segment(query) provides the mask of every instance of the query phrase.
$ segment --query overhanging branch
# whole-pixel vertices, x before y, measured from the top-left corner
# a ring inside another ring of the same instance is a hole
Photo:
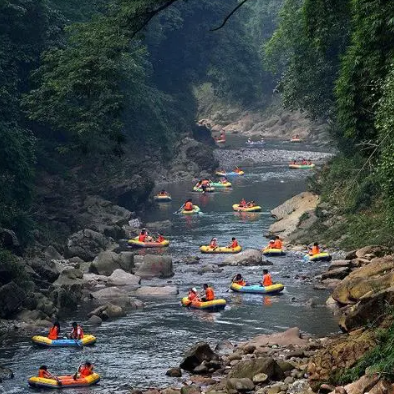
[[[220,26],[219,26],[215,28],[209,30],[212,31],[216,31],[224,27],[228,21],[232,16],[232,15],[236,13],[238,9],[242,7],[248,0],[242,0],[225,18]]]

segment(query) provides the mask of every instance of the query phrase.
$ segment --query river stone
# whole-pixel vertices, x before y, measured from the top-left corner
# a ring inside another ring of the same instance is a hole
[[[89,271],[96,274],[109,276],[117,269],[123,269],[126,271],[130,272],[132,267],[126,267],[126,270],[122,265],[122,257],[118,254],[112,251],[104,251],[99,254],[93,261],[90,266]]]
[[[181,369],[177,367],[174,367],[167,370],[166,375],[172,377],[180,377],[182,376],[182,372]]]
[[[262,255],[261,251],[254,249],[247,249],[239,253],[227,256],[219,265],[222,266],[248,266],[261,265],[262,261]]]
[[[223,271],[224,270],[216,265],[214,265],[208,264],[210,265],[205,265],[196,272],[201,275],[202,275],[206,273],[219,273]]]
[[[92,325],[98,326],[102,324],[103,320],[98,316],[97,315],[93,315],[88,319],[88,323]]]
[[[331,262],[329,267],[328,270],[337,269],[335,268],[344,267],[350,267],[351,261],[349,260],[335,260]]]
[[[125,313],[122,307],[109,303],[108,305],[107,303],[105,310],[102,312],[103,320],[107,320],[107,318],[111,319],[113,318],[117,318],[125,316]]]
[[[181,389],[181,394],[200,394],[201,392],[201,388],[196,385],[192,385],[188,386],[183,386]]]
[[[357,250],[355,254],[357,255],[355,256],[359,258],[366,257],[382,257],[390,253],[391,253],[391,249],[387,247],[383,246],[373,245],[369,245]]]
[[[108,281],[108,285],[117,286],[124,286],[129,285],[138,286],[140,283],[141,279],[140,277],[126,272],[121,269],[117,269],[109,276]]]
[[[253,383],[258,384],[265,383],[268,379],[268,375],[264,373],[260,373],[254,376],[253,377]]]
[[[11,282],[1,287],[0,288],[0,318],[8,318],[18,311],[24,302],[27,296],[26,292],[14,282]]]
[[[252,380],[248,378],[231,378],[227,380],[227,388],[231,393],[231,390],[235,390],[239,392],[246,392],[251,391],[253,390],[255,386]]]
[[[55,263],[52,261],[37,259],[33,259],[28,262],[28,263],[41,278],[43,278],[52,283],[53,282],[59,277],[59,272],[57,268]]]
[[[102,300],[114,298],[125,298],[129,295],[124,291],[116,287],[109,287],[94,292],[90,294],[92,298],[99,300]]]
[[[204,361],[219,360],[219,356],[213,352],[209,345],[205,342],[199,342],[196,344],[186,352],[182,361],[179,367],[188,371],[192,371]]]
[[[135,295],[137,296],[149,298],[150,297],[165,297],[177,295],[179,293],[177,287],[175,286],[165,286],[161,287],[147,286],[141,286],[140,288],[135,291]]]
[[[143,256],[143,260],[134,275],[137,275],[144,279],[150,279],[155,277],[164,278],[168,278],[174,276],[172,260],[171,256],[165,255],[162,256],[158,255],[147,255]]]
[[[322,274],[322,278],[323,280],[328,279],[342,279],[346,277],[349,273],[350,271],[348,267],[338,267],[336,268],[330,269]]]
[[[229,376],[231,378],[246,378],[253,379],[253,375],[254,376],[260,373],[266,373],[270,379],[274,379],[279,380],[284,378],[284,374],[274,359],[270,357],[260,357],[255,359],[247,360],[242,360],[230,371]]]

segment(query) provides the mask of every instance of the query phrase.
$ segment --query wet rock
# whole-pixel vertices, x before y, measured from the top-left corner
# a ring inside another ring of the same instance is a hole
[[[36,273],[40,275],[40,277],[45,279],[51,283],[55,281],[59,276],[59,272],[54,262],[41,259],[33,259],[29,261],[29,265],[33,268]]]
[[[116,269],[121,269],[127,272],[131,272],[133,265],[133,260],[129,259],[129,255],[123,254],[118,254],[112,251],[104,251],[99,254],[93,261],[90,266],[89,271],[95,274],[110,276]]]
[[[253,383],[258,384],[264,383],[268,381],[268,375],[264,373],[260,373],[254,376],[253,377]]]
[[[180,368],[176,367],[172,368],[171,367],[168,371],[167,369],[166,375],[172,377],[180,377],[182,376],[182,372]]]
[[[197,264],[199,263],[201,259],[197,256],[186,256],[180,261],[186,264],[191,264],[189,265]]]
[[[119,287],[109,287],[93,292],[90,294],[91,298],[98,300],[114,299],[121,298],[127,298],[128,296],[127,292],[118,288]]]
[[[206,273],[219,273],[223,271],[224,270],[216,265],[205,265],[200,269],[196,272],[200,275],[202,275]]]
[[[261,265],[262,261],[262,254],[260,250],[252,249],[246,249],[240,253],[228,256],[218,265],[223,266],[250,266]]]
[[[17,320],[24,322],[34,322],[38,320],[42,320],[49,319],[48,315],[47,315],[41,311],[37,310],[29,310],[23,309],[17,314],[16,319]]]
[[[207,373],[209,369],[205,363],[204,362],[202,363],[193,369],[193,373],[199,374],[203,374]]]
[[[106,304],[98,307],[88,314],[89,317],[96,316],[105,321],[111,318],[117,318],[126,315],[121,306],[115,305],[111,303]]]
[[[342,279],[346,277],[349,274],[350,270],[348,267],[337,267],[339,268],[334,268],[327,271],[322,274],[322,279]]]
[[[200,394],[201,392],[201,388],[196,385],[192,385],[188,386],[183,386],[181,389],[181,394]]]
[[[231,378],[246,378],[253,379],[253,375],[254,376],[260,373],[266,373],[270,379],[276,379],[278,380],[284,378],[284,374],[274,359],[270,357],[261,357],[256,359],[246,360],[242,360],[230,371],[229,376]]]
[[[106,249],[110,246],[111,241],[101,233],[89,229],[85,229],[77,232],[70,236],[67,242],[65,250],[65,257],[68,258],[75,257],[79,257],[85,261],[92,261],[98,254]]]
[[[278,345],[283,347],[296,346],[305,346],[308,344],[308,340],[300,337],[302,336],[298,327],[294,327],[282,332],[267,335],[265,334],[257,336],[247,343],[253,345],[257,348],[264,347],[268,345]]]
[[[165,286],[161,287],[147,286],[142,286],[134,292],[136,296],[149,298],[150,297],[166,297],[173,296],[178,294],[178,290],[176,286]]]
[[[231,342],[227,340],[224,340],[220,342],[215,346],[215,351],[222,353],[227,353],[231,352],[234,348],[234,346]]]
[[[103,321],[99,316],[95,315],[91,315],[89,319],[88,320],[88,324],[89,324],[97,326],[101,325]]]
[[[158,255],[144,255],[142,261],[142,262],[137,268],[135,275],[139,276],[144,279],[148,279],[156,277],[161,278],[168,278],[174,276],[172,260],[171,256],[165,255],[162,256]]]
[[[180,365],[180,369],[181,368],[188,371],[192,371],[204,361],[219,360],[219,356],[215,353],[212,350],[208,344],[204,342],[199,342],[196,344],[186,352],[182,361]]]
[[[115,269],[113,273],[109,276],[108,281],[108,285],[115,286],[138,286],[140,283],[141,279],[140,277],[126,272],[121,269]]]
[[[251,354],[256,350],[256,346],[252,345],[247,345],[243,347],[243,350],[244,354]]]
[[[340,284],[341,280],[339,279],[326,279],[322,281],[322,284],[325,288],[330,289],[334,289]]]
[[[26,292],[14,282],[10,282],[5,285],[0,287],[0,318],[9,318],[20,309],[24,302],[27,296]]]
[[[248,378],[231,378],[227,380],[227,387],[228,391],[235,390],[239,392],[246,392],[251,391],[253,390],[255,386],[252,380]]]
[[[12,370],[11,369],[0,365],[0,384],[3,380],[10,379],[14,378],[14,374]]]
[[[142,301],[134,298],[130,298],[129,301],[129,303],[132,309],[143,309],[145,305]]]
[[[355,253],[356,257],[360,258],[365,257],[370,257],[368,258],[375,257],[382,257],[392,252],[390,248],[382,246],[374,245],[369,245],[357,250]]]
[[[342,267],[348,267],[349,269],[351,262],[351,260],[335,260],[331,262],[329,267],[328,270],[330,270]]]

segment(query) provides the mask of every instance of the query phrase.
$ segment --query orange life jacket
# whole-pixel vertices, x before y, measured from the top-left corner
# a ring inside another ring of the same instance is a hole
[[[238,242],[239,241],[235,240],[233,242],[232,240],[231,248],[235,248],[239,246]]]
[[[72,339],[82,339],[84,336],[84,334],[82,329],[78,324],[77,328],[73,329],[75,328],[72,329],[71,336]]]
[[[80,367],[79,372],[81,376],[82,377],[86,377],[92,374],[93,372],[93,367],[94,366],[88,367],[84,365]]]
[[[184,206],[184,210],[189,211],[193,210],[193,204],[190,202],[186,202]]]
[[[39,369],[38,376],[40,378],[48,378],[50,377],[48,372],[47,371],[43,369]]]
[[[146,240],[146,234],[140,234],[138,240],[138,241],[143,242],[147,241]]]
[[[58,328],[57,326],[53,326],[50,330],[48,336],[49,339],[54,340],[58,339]]]
[[[313,246],[311,252],[312,255],[316,255],[320,253],[320,248],[317,246]]]
[[[278,240],[275,240],[273,248],[278,249],[282,249],[283,245],[281,240],[280,239],[276,239]]]
[[[246,285],[246,282],[242,279],[238,281],[233,282],[239,285],[244,286]]]
[[[206,299],[207,301],[211,301],[214,300],[214,292],[212,288],[210,287],[209,287],[205,290],[206,294]]]
[[[188,299],[191,301],[195,299],[197,296],[197,294],[191,291],[190,291],[188,295]]]
[[[269,286],[273,284],[272,279],[270,274],[269,273],[265,275],[263,275],[263,286]]]
[[[203,180],[202,183],[203,186],[208,186],[209,185],[209,181],[207,180]]]
[[[161,243],[162,242],[166,239],[162,236],[160,234],[157,240],[157,242]]]

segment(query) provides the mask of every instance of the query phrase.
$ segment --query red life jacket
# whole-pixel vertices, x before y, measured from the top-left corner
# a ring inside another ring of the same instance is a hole
[[[57,326],[53,326],[50,330],[48,336],[49,339],[54,340],[58,339],[58,328]]]
[[[269,273],[263,276],[263,286],[269,286],[273,284],[272,279],[270,274]]]
[[[231,248],[235,248],[239,246],[238,243],[237,239],[236,241],[235,239],[233,242],[232,240]]]
[[[188,211],[192,211],[193,209],[193,204],[190,202],[186,202],[184,206],[184,210]]]
[[[157,240],[158,243],[160,243],[164,241],[166,239],[162,236],[160,234]]]
[[[82,377],[86,377],[92,374],[93,372],[93,367],[94,366],[88,367],[84,365],[80,367],[79,372],[81,376]]]
[[[140,234],[138,240],[138,241],[143,242],[147,241],[146,240],[146,234]]]
[[[72,339],[82,339],[84,336],[84,334],[82,329],[78,324],[77,328],[73,329],[75,328],[72,329],[71,336]]]
[[[213,289],[210,287],[209,287],[205,290],[206,294],[206,299],[207,301],[211,301],[215,298]]]

